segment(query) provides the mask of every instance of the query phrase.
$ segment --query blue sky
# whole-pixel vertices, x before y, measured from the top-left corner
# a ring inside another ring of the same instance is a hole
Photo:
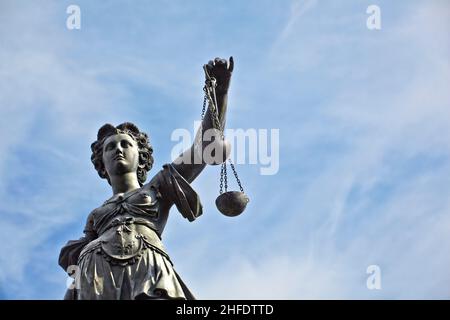
[[[101,124],[132,121],[149,134],[155,151],[154,173],[170,159],[172,130],[179,128],[191,130],[201,111],[203,76],[202,65],[215,56],[235,56],[235,71],[231,86],[227,127],[231,128],[280,129],[280,165],[277,175],[260,175],[261,164],[236,167],[251,201],[243,215],[232,219],[220,215],[213,204],[218,191],[218,168],[210,167],[193,183],[204,204],[204,216],[190,224],[173,208],[163,238],[178,271],[198,298],[347,299],[450,299],[450,62],[450,6],[448,1],[326,1],[139,1],[0,1],[0,129],[1,135],[0,180],[0,299],[60,299],[64,295],[66,276],[57,263],[60,248],[67,240],[80,238],[87,214],[112,194],[107,182],[99,178],[90,161],[90,147]],[[382,30],[372,32],[366,28],[366,8],[373,3],[381,8]],[[74,3],[81,7],[81,30],[66,29],[66,7]],[[380,266],[382,290],[367,290],[367,266]]]

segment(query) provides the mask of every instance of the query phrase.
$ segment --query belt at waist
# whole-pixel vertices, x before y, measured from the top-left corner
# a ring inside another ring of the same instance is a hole
[[[82,251],[79,259],[81,259],[89,252],[96,250],[97,253],[103,254],[108,261],[115,262],[122,264],[129,264],[135,262],[136,259],[139,258],[143,250],[151,249],[165,256],[170,262],[170,258],[166,252],[159,235],[151,223],[142,219],[136,219],[132,217],[125,217],[121,219],[114,219],[107,228],[105,228],[99,237],[88,244]]]

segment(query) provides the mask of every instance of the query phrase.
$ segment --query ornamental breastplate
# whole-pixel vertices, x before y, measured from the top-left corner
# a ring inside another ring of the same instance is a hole
[[[94,251],[98,254],[102,254],[106,260],[112,264],[119,265],[126,265],[135,263],[140,257],[144,250],[151,249],[163,255],[170,261],[170,259],[166,252],[161,240],[155,231],[151,227],[151,223],[143,219],[127,216],[123,216],[113,219],[106,230],[96,239],[87,245],[81,254],[80,259],[85,253]]]
[[[137,229],[137,225],[134,224],[133,218],[128,218],[121,221],[120,219],[116,219],[111,223],[111,227],[103,233],[100,239],[102,251],[107,255],[107,259],[110,258],[123,262],[135,257],[139,254],[143,246],[143,236]]]

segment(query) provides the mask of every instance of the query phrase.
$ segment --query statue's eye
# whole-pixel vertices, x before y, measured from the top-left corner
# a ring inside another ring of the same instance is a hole
[[[109,151],[113,149],[114,147],[114,143],[110,143],[106,145],[105,150],[105,151]]]
[[[122,148],[132,147],[132,143],[130,141],[126,140],[122,140],[121,143]]]

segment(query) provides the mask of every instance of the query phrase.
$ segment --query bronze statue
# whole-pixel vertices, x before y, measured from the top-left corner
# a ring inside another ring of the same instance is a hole
[[[167,221],[170,208],[175,204],[179,212],[191,222],[202,214],[202,207],[199,197],[189,184],[202,172],[206,165],[204,161],[197,164],[194,160],[195,152],[205,149],[204,141],[198,140],[176,160],[172,164],[167,164],[146,184],[147,173],[153,166],[152,149],[147,134],[143,133],[133,123],[124,123],[117,126],[106,124],[99,129],[97,139],[91,146],[92,152],[91,160],[101,178],[107,179],[112,188],[113,196],[89,214],[84,232],[85,236],[78,240],[70,241],[62,248],[59,259],[60,266],[67,271],[70,266],[77,266],[74,288],[67,291],[64,299],[195,299],[176,271],[161,241],[161,236]],[[207,80],[214,79],[216,104],[218,115],[218,123],[212,120],[210,107],[206,112],[200,130],[217,129],[224,130],[228,90],[234,63],[231,56],[229,61],[217,58],[205,65]]]

